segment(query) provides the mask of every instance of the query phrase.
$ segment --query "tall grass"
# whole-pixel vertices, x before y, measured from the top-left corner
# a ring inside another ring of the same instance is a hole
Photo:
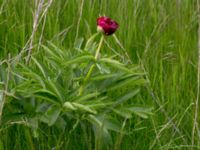
[[[117,37],[129,55],[133,63],[139,63],[147,74],[145,79],[149,80],[149,84],[141,91],[134,103],[137,105],[150,106],[154,106],[154,114],[148,119],[143,119],[136,117],[127,121],[123,120],[121,124],[125,123],[125,129],[122,129],[121,133],[112,133],[113,143],[113,149],[144,149],[200,149],[200,144],[199,133],[195,129],[194,144],[192,144],[192,130],[194,122],[194,105],[197,94],[198,36],[198,25],[197,0],[191,0],[120,0],[54,0],[48,9],[46,13],[42,16],[49,1],[46,0],[39,17],[38,26],[33,38],[33,52],[40,53],[41,45],[49,41],[61,48],[74,53],[74,47],[84,47],[77,44],[82,40],[84,45],[89,37],[96,33],[96,18],[100,15],[104,15],[109,16],[118,21],[120,27],[116,34]],[[41,128],[39,139],[35,138],[32,131],[27,127],[18,125],[0,127],[0,148],[11,149],[50,149],[54,148],[61,149],[93,149],[91,142],[92,132],[90,134],[89,125],[85,127],[83,133],[83,127],[79,126],[74,134],[66,133],[62,133],[54,128],[43,125]],[[0,0],[0,59],[1,61],[17,55],[22,52],[25,57],[31,43],[26,44],[33,32],[34,15],[37,10],[37,6],[33,0],[26,1],[22,0]],[[109,38],[105,49],[101,49],[103,54],[112,55],[111,51],[105,51],[111,48],[115,50],[124,57],[124,52],[120,46],[115,42],[114,38]],[[0,88],[2,88],[2,82],[6,77],[3,76],[4,72],[0,72],[1,76],[0,81]],[[200,121],[199,116],[196,121]],[[125,130],[126,134],[122,134]]]

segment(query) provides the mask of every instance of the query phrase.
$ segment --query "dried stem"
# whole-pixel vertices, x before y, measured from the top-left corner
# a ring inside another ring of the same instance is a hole
[[[42,31],[39,39],[38,50],[40,48],[42,41],[44,31],[46,23],[46,20],[47,12],[53,1],[54,0],[49,0],[47,3],[46,7],[45,7],[43,12],[38,23],[39,24],[43,18]]]
[[[2,95],[2,100],[0,102],[0,124],[1,124],[3,109],[6,99],[6,95],[8,94],[6,94],[8,90],[8,86],[10,78],[10,54],[8,60],[6,60],[7,66],[8,66],[7,69],[7,73],[6,80],[4,84],[4,89]]]
[[[35,0],[35,3],[37,7],[37,10],[35,12],[33,22],[33,30],[29,40],[28,41],[22,51],[23,52],[24,48],[25,50],[28,45],[28,55],[26,60],[26,64],[29,64],[30,59],[32,54],[33,44],[36,31],[37,33],[38,26],[44,17],[43,27],[42,25],[42,31],[39,41],[39,46],[40,46],[43,33],[46,21],[46,16],[47,12],[53,1],[54,0],[47,0],[49,1],[45,4],[44,5],[44,0],[40,0],[38,5],[38,0]],[[44,10],[43,8],[44,6]],[[21,54],[20,55],[21,57]]]
[[[192,132],[192,146],[194,146],[195,140],[195,130],[197,130],[197,134],[199,138],[199,142],[200,140],[200,136],[198,132],[199,132],[198,127],[199,129],[198,124],[198,119],[199,103],[199,96],[200,92],[199,94],[200,90],[199,92],[200,88],[200,4],[199,0],[197,0],[197,4],[198,18],[198,61],[197,76],[197,92],[195,104],[195,109],[194,120]]]
[[[77,40],[79,32],[80,21],[81,21],[83,9],[84,1],[85,0],[81,0],[80,10],[79,14],[80,12],[79,16],[77,26],[76,32],[75,41]]]
[[[38,23],[40,14],[42,10],[42,5],[43,7],[44,0],[40,0],[40,2],[39,2],[37,10],[35,11],[33,25],[33,30],[30,38],[30,42],[28,52],[28,56],[26,62],[26,64],[29,64],[30,59],[32,54],[33,44],[34,39],[36,31],[37,31]],[[37,6],[37,0],[35,1],[36,3]]]

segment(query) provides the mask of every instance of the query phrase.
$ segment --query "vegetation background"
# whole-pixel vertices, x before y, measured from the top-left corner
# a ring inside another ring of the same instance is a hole
[[[154,108],[153,113],[148,119],[142,119],[138,117],[134,117],[126,122],[126,134],[116,133],[112,134],[113,139],[121,139],[120,144],[116,142],[109,148],[126,150],[133,149],[200,149],[200,132],[198,124],[200,120],[199,116],[195,117],[196,104],[199,94],[198,69],[198,0],[0,0],[0,58],[1,62],[8,58],[13,57],[30,48],[29,46],[33,47],[32,51],[38,51],[37,46],[44,44],[49,41],[64,49],[66,48],[73,51],[77,41],[85,43],[96,31],[96,18],[100,15],[106,15],[116,20],[120,26],[116,34],[120,43],[121,47],[111,38],[107,40],[109,47],[124,55],[124,51],[122,49],[126,50],[133,63],[139,64],[147,74],[145,77],[148,81],[148,85],[142,89],[135,103],[145,106],[149,106]],[[54,128],[43,125],[40,129],[42,134],[38,138],[34,138],[29,127],[16,124],[14,125],[4,126],[0,128],[0,149],[92,149],[93,147],[84,140],[85,136],[81,129],[77,129],[73,135],[68,135],[68,132],[62,133]],[[4,81],[0,77],[1,87]],[[111,52],[103,52],[109,55]]]

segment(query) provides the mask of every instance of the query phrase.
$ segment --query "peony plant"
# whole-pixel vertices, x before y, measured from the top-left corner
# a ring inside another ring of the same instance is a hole
[[[6,100],[1,118],[1,125],[12,125],[16,123],[25,125],[32,129],[36,139],[44,133],[40,131],[44,124],[52,128],[61,133],[65,133],[69,136],[83,131],[85,140],[91,136],[95,137],[91,141],[94,148],[100,146],[104,143],[105,147],[109,148],[113,141],[111,135],[111,131],[122,135],[125,131],[126,120],[136,116],[143,118],[147,118],[152,109],[135,106],[135,101],[140,93],[140,88],[147,83],[144,77],[144,73],[137,64],[124,64],[120,59],[116,59],[115,55],[109,56],[103,54],[99,57],[101,47],[104,42],[105,36],[109,36],[115,33],[119,26],[117,22],[108,17],[102,16],[97,19],[97,29],[102,33],[99,44],[96,46],[94,36],[87,41],[85,47],[77,50],[77,53],[72,53],[70,48],[67,50],[57,46],[50,42],[42,46],[39,53],[33,53],[28,67],[23,61],[19,62],[14,59],[8,62],[9,69],[5,68],[6,64],[2,64],[0,67],[2,73],[9,74],[8,94]],[[87,49],[96,49],[95,55]],[[48,128],[43,129],[48,131]],[[86,129],[89,133],[85,132]],[[73,51],[77,49],[75,47]]]

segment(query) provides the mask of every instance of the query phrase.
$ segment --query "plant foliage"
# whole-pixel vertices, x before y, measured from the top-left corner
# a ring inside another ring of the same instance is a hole
[[[49,126],[54,126],[64,131],[69,124],[71,125],[70,133],[74,131],[80,125],[89,124],[97,140],[101,137],[103,137],[104,141],[111,141],[111,136],[109,131],[121,132],[122,124],[121,122],[125,119],[129,119],[136,115],[143,118],[147,118],[152,109],[134,106],[130,101],[134,101],[140,91],[140,89],[146,82],[143,76],[144,72],[140,69],[139,65],[125,64],[113,55],[113,56],[102,55],[97,61],[94,58],[92,49],[96,49],[96,45],[93,41],[94,37],[86,42],[85,46],[81,50],[82,40],[78,43],[76,43],[74,50],[62,49],[50,42],[45,45],[42,45],[38,52],[35,52],[32,57],[29,65],[25,65],[22,61],[10,61],[9,67],[3,63],[1,66],[2,72],[1,79],[9,73],[9,89],[5,92],[7,92],[2,119],[2,125],[17,123],[21,123],[33,129],[36,134],[40,125],[45,123]],[[95,69],[92,74],[87,83],[83,82],[86,75],[91,65],[95,64]],[[79,90],[84,83],[83,95],[79,95]]]

